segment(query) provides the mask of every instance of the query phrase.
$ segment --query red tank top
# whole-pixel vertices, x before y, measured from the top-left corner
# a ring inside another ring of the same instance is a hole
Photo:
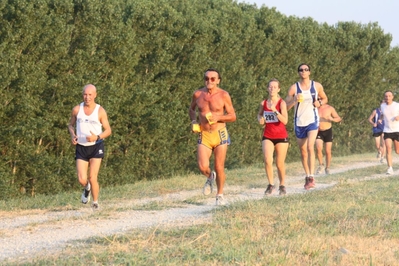
[[[283,139],[288,138],[288,133],[284,124],[279,121],[276,114],[273,111],[267,107],[267,98],[264,102],[263,109],[264,110],[263,115],[266,124],[265,125],[263,136],[266,138],[271,139]],[[282,100],[280,97],[280,99],[276,105],[276,107],[277,111],[281,112],[281,108],[280,105]]]

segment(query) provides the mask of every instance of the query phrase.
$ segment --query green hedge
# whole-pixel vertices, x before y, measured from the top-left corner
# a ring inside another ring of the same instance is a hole
[[[257,125],[256,116],[259,102],[267,96],[267,80],[278,77],[282,85],[281,95],[285,97],[288,87],[297,80],[296,68],[299,63],[306,62],[312,66],[312,77],[323,84],[330,101],[344,120],[334,126],[335,141],[333,154],[340,155],[373,151],[370,126],[367,119],[373,108],[378,104],[385,89],[397,90],[399,66],[398,47],[390,47],[392,38],[375,23],[364,25],[351,22],[339,22],[334,25],[320,24],[310,18],[287,17],[273,9],[224,0],[21,0],[17,1],[0,1],[0,71],[1,165],[0,198],[17,196],[22,186],[28,195],[53,193],[77,188],[73,147],[70,143],[67,125],[72,108],[82,100],[81,89],[87,83],[94,83],[98,89],[98,101],[108,112],[113,134],[106,142],[106,156],[100,174],[101,185],[105,186],[135,182],[139,180],[161,178],[192,172],[198,173],[196,166],[196,136],[190,133],[188,109],[193,91],[204,85],[202,79],[204,70],[210,67],[219,68],[223,78],[221,87],[230,92],[237,115],[237,121],[228,125],[232,140],[228,155],[226,167],[231,168],[262,162],[260,138],[263,130]],[[299,153],[290,122],[288,126],[291,142],[287,161],[299,160]]]

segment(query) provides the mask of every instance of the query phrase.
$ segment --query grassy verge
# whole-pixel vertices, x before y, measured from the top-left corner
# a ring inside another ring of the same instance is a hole
[[[64,251],[49,258],[35,259],[32,263],[36,265],[211,265],[399,265],[399,222],[398,193],[399,181],[397,176],[357,182],[365,177],[382,172],[386,166],[376,166],[326,177],[323,182],[337,182],[333,188],[286,196],[266,198],[262,200],[239,202],[223,208],[213,209],[213,223],[178,229],[163,229],[157,228],[135,230],[125,235],[96,238],[85,241],[83,250],[81,242],[77,242],[75,247],[68,247]],[[252,182],[261,182],[264,178],[258,168],[230,171],[229,178],[233,185],[242,182],[243,176]],[[172,190],[171,180],[152,182],[153,191],[159,190],[162,184],[165,190]],[[189,188],[193,182],[180,181]],[[345,164],[349,158],[344,158]]]

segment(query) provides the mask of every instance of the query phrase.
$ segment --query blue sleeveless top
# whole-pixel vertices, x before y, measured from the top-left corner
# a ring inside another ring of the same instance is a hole
[[[374,117],[374,122],[377,123],[377,127],[373,127],[373,130],[372,128],[373,133],[378,133],[383,132],[384,126],[384,120],[382,120],[382,124],[378,123],[378,118],[379,120],[382,114],[381,110],[379,109],[381,108],[374,109],[376,110],[376,115]]]

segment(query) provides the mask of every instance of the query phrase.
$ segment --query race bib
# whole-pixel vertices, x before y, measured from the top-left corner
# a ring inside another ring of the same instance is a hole
[[[265,120],[266,123],[274,123],[279,122],[279,121],[276,115],[273,111],[264,111],[263,116]]]

